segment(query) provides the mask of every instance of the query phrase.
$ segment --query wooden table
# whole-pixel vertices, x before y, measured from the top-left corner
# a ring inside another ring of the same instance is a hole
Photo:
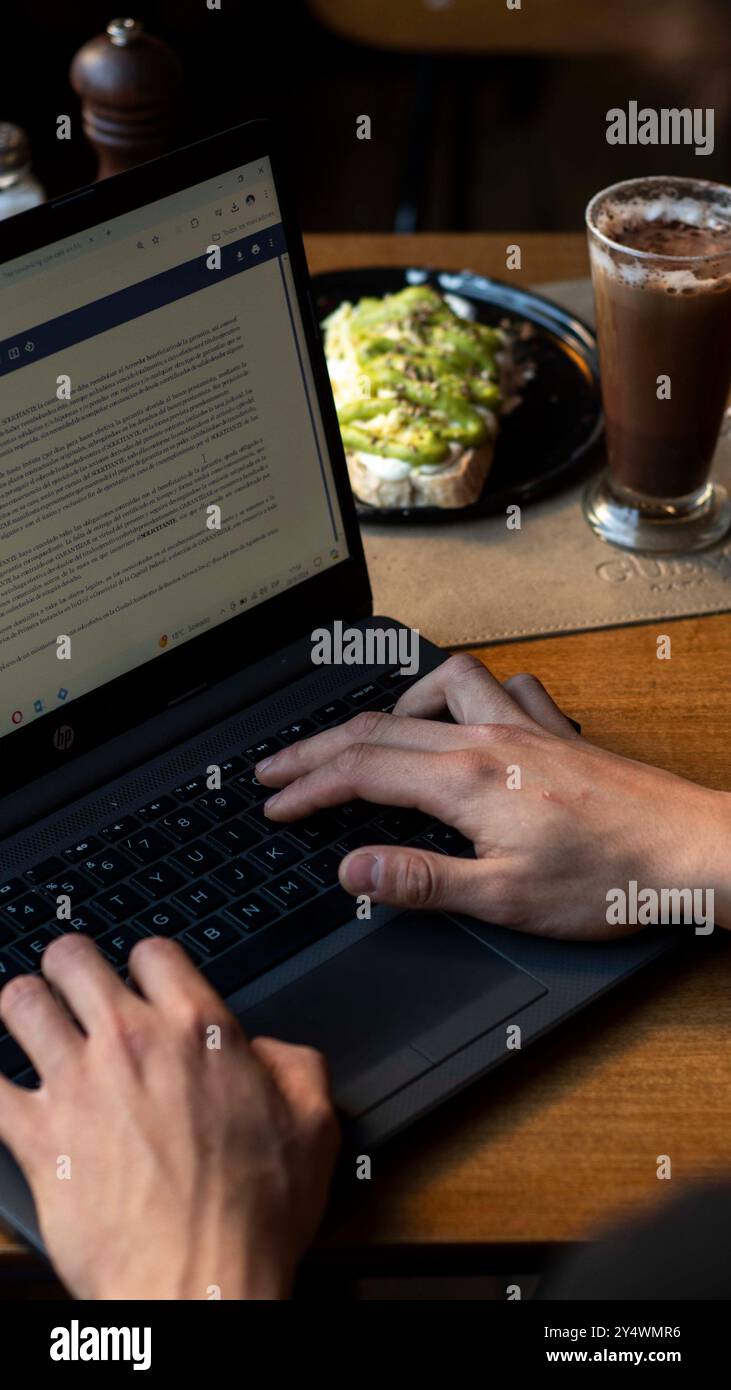
[[[463,1264],[472,1252],[479,1269],[489,1273],[491,1259],[519,1271],[535,1267],[539,1248],[582,1238],[597,1222],[655,1201],[688,1179],[731,1169],[731,940],[723,939],[707,958],[690,965],[666,961],[608,997],[518,1059],[507,1074],[489,1077],[376,1156],[371,1183],[354,1182],[337,1206],[323,1240],[323,1258],[402,1256],[429,1246],[432,1258],[447,1252]],[[721,788],[731,788],[731,617],[723,615],[672,622],[672,662],[654,661],[655,636],[668,622],[480,648],[478,654],[501,679],[526,668],[538,674],[561,706],[581,720],[587,737],[620,753],[656,763],[688,778]],[[519,242],[524,266],[510,275],[526,283],[579,277],[587,271],[584,237],[577,235],[515,235],[309,236],[306,244],[312,271],[370,264],[427,264],[505,276],[505,245]],[[0,1264],[23,1258],[22,1246],[0,1233]],[[655,1179],[655,1162],[660,1153],[672,1156],[674,1178],[670,1184]],[[631,672],[631,694],[622,683],[621,672]]]
[[[360,1183],[327,1234],[332,1246],[356,1249],[422,1245],[511,1247],[514,1265],[536,1256],[522,1247],[580,1239],[598,1222],[659,1199],[686,1179],[731,1169],[731,940],[723,940],[710,958],[691,966],[667,962],[634,980],[527,1053],[508,1077],[497,1073],[424,1122],[376,1159],[372,1183]],[[667,622],[484,647],[476,652],[499,678],[527,669],[538,674],[561,706],[580,719],[587,737],[617,752],[654,763],[709,786],[731,789],[731,617],[724,615],[672,622],[673,659],[662,673],[654,656],[656,632],[667,629]],[[583,276],[589,271],[583,234],[510,234],[501,235],[309,236],[306,247],[312,272],[369,264],[422,264],[505,277],[505,245],[519,243],[523,268],[508,275],[527,284]],[[673,1183],[657,1181],[655,1157],[667,1153],[673,1158]],[[620,676],[631,671],[630,694]]]

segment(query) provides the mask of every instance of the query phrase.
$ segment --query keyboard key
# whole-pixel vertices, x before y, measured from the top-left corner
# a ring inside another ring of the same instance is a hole
[[[10,954],[4,951],[0,951],[0,989],[11,979],[20,974],[26,973],[21,965],[10,956]]]
[[[63,851],[63,857],[67,862],[75,864],[78,863],[88,856],[104,849],[102,842],[97,836],[91,836],[69,847]]]
[[[192,800],[197,797],[202,793],[206,791],[206,784],[205,777],[199,776],[188,780],[173,789],[172,794],[178,801],[187,801]]]
[[[353,830],[340,835],[337,843],[342,852],[343,856],[366,845],[376,845],[382,842],[383,837],[372,823],[356,827]]]
[[[378,678],[378,682],[384,689],[393,690],[413,683],[413,677],[404,674],[397,668],[381,674]]]
[[[243,756],[248,763],[255,763],[271,755],[278,750],[281,745],[277,739],[273,737],[269,737],[250,746],[243,750]]]
[[[17,878],[3,882],[0,886],[0,905],[11,901],[27,891],[27,884],[22,879]]]
[[[39,1089],[41,1085],[40,1078],[34,1069],[31,1067],[13,1077],[14,1084],[29,1089]]]
[[[199,876],[207,873],[222,863],[222,855],[216,848],[202,840],[197,840],[179,851],[171,857],[171,862],[190,878]]]
[[[138,834],[129,837],[121,841],[120,846],[124,852],[131,854],[136,861],[143,864],[154,863],[162,857],[173,847],[175,842],[155,829],[146,828]]]
[[[137,915],[136,922],[154,935],[171,937],[190,925],[190,918],[184,915],[179,909],[168,903],[161,903],[151,906]]]
[[[200,919],[228,903],[228,894],[216,885],[200,879],[175,895],[175,903],[191,918]]]
[[[11,945],[17,940],[17,932],[0,919],[0,947]]]
[[[29,1069],[29,1060],[16,1042],[6,1033],[1,1033],[0,1038],[0,1072],[9,1078]]]
[[[243,810],[248,803],[243,797],[230,789],[223,789],[218,791],[208,792],[196,800],[195,804],[196,808],[204,812],[217,822],[226,821]]]
[[[83,861],[82,867],[99,886],[110,886],[129,875],[136,867],[132,860],[116,848],[111,850],[107,848],[104,852],[91,859]]]
[[[265,840],[251,852],[251,857],[264,868],[276,872],[287,868],[302,858],[302,850],[287,840],[282,835],[277,835]]]
[[[141,822],[137,817],[129,815],[121,818],[114,823],[100,830],[100,835],[111,842],[115,842],[124,838],[140,827]]]
[[[226,854],[239,854],[251,848],[261,840],[263,834],[256,829],[247,821],[238,818],[212,830],[205,836],[206,841],[218,847]]]
[[[25,871],[24,877],[33,885],[37,886],[66,873],[67,863],[55,856],[45,860]],[[2,892],[0,888],[0,899],[2,899]]]
[[[436,823],[421,836],[419,842],[424,848],[435,849],[447,854],[460,855],[465,849],[472,849],[471,843],[459,832],[453,828],[440,823]]]
[[[272,922],[280,915],[278,907],[263,898],[257,893],[252,893],[228,905],[227,914],[241,927],[247,932],[254,931]]]
[[[296,721],[278,732],[277,737],[283,746],[287,746],[295,742],[316,732],[316,727],[311,718],[304,718]]]
[[[37,892],[30,892],[10,903],[4,904],[0,910],[4,919],[12,924],[20,931],[28,931],[50,920],[54,915],[54,906]]]
[[[190,927],[181,938],[181,945],[189,941],[199,950],[209,957],[216,955],[241,941],[241,934],[232,924],[217,916]]]
[[[109,925],[108,921],[104,920],[90,907],[85,906],[80,909],[73,911],[70,920],[57,920],[57,927],[62,930],[74,930],[89,937],[94,938],[104,931],[108,930]]]
[[[334,808],[333,813],[343,829],[350,829],[374,817],[381,808],[377,808],[365,801],[351,801]]]
[[[210,822],[197,811],[190,809],[180,810],[162,818],[158,826],[169,834],[179,843],[185,843],[200,836],[204,832],[210,829]]]
[[[161,862],[137,874],[131,881],[132,885],[156,900],[167,896],[185,884],[185,877],[165,862]]]
[[[326,849],[306,860],[300,866],[300,870],[305,870],[321,885],[331,885],[338,882],[338,869],[343,857],[342,853],[335,849]]]
[[[343,699],[335,699],[312,712],[311,717],[318,725],[333,725],[337,720],[349,717],[351,713],[351,709]]]
[[[139,818],[146,822],[154,821],[163,815],[176,810],[177,804],[173,798],[168,795],[164,795],[153,800],[138,808],[136,813]]]
[[[14,950],[23,961],[28,969],[37,971],[40,967],[40,960],[44,950],[51,941],[57,939],[56,934],[44,927],[29,934],[21,940],[14,943]]]
[[[243,857],[239,857],[228,863],[224,864],[213,872],[214,881],[219,883],[229,892],[235,896],[239,896],[248,892],[262,882],[264,875],[261,869]]]
[[[400,842],[404,843],[418,834],[423,833],[431,828],[433,824],[433,819],[416,809],[406,808],[391,808],[374,819],[374,825],[379,836],[383,834],[386,838],[390,837]]]
[[[249,764],[244,758],[237,754],[229,757],[217,764],[220,769],[221,777],[221,781],[227,781],[236,773],[241,771]]]
[[[273,897],[278,904],[284,908],[297,907],[301,903],[314,896],[317,891],[316,887],[303,877],[294,874],[285,874],[266,885],[266,892]]]
[[[125,921],[136,914],[147,905],[148,900],[128,884],[122,884],[111,891],[100,895],[94,900],[94,905],[106,914],[113,922],[118,923]]]
[[[346,693],[345,698],[351,707],[362,707],[378,697],[381,692],[375,682],[370,681]]]
[[[57,906],[56,899],[61,895],[69,897],[74,905],[86,900],[97,889],[84,874],[70,872],[62,865],[62,871],[60,876],[43,883],[42,891],[54,900],[54,913]]]
[[[115,966],[120,966],[126,964],[130,952],[138,940],[143,939],[144,933],[135,926],[129,924],[125,926],[115,928],[98,938],[97,945],[109,961]]]
[[[264,803],[260,802],[258,805],[250,807],[246,814],[247,820],[259,827],[260,831],[259,839],[261,839],[261,833],[270,834],[275,827],[275,823],[269,818],[264,809]],[[272,795],[274,789],[269,789]]]
[[[264,786],[258,779],[251,769],[234,777],[233,785],[242,791],[249,798],[255,802],[263,801],[273,794],[273,788]]]
[[[326,812],[322,812],[303,820],[287,825],[287,834],[307,851],[314,850],[331,842],[337,838],[340,828],[334,816]]]
[[[213,987],[223,994],[228,994],[352,918],[355,910],[355,899],[338,885],[310,900],[294,911],[269,924],[264,931],[253,931],[252,924],[257,918],[245,919],[236,914],[242,903],[231,905],[227,912],[246,931],[248,923],[253,935],[200,967]]]

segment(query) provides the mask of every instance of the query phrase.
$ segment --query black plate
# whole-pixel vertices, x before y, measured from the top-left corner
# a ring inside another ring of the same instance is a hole
[[[536,329],[529,341],[519,342],[518,353],[535,363],[535,376],[523,389],[522,403],[510,414],[502,418],[492,466],[479,500],[464,508],[412,507],[376,507],[356,499],[358,512],[363,521],[445,521],[503,511],[510,503],[530,501],[574,479],[583,460],[599,439],[603,429],[596,338],[591,329],[575,316],[539,295],[464,271],[455,273],[415,267],[377,267],[320,274],[313,277],[316,310],[320,322],[343,301],[393,293],[411,284],[428,284],[447,297],[455,312],[494,326],[507,319],[515,323],[530,322]]]

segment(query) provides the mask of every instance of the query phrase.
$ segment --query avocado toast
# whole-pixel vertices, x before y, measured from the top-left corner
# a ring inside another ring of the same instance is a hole
[[[502,399],[500,363],[505,354],[506,336],[502,330],[460,318],[434,289],[420,284],[379,299],[363,298],[357,304],[343,303],[325,320],[325,349],[353,490],[359,499],[380,506],[417,506],[462,507],[477,500],[490,468]]]

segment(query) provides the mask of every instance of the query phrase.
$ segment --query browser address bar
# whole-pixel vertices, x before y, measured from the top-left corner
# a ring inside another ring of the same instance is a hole
[[[126,217],[117,221],[126,225],[100,225],[67,241],[61,242],[19,262],[0,266],[0,280],[10,284],[32,277],[42,271],[83,258],[84,266],[92,277],[102,262],[108,260],[121,243],[137,250],[154,250],[171,245],[172,238],[176,240],[178,253],[185,247],[199,245],[206,235],[214,242],[229,240],[244,231],[264,225],[278,216],[278,206],[274,187],[269,179],[247,187],[241,195],[211,202],[203,208],[190,210],[161,222],[135,220],[136,226]]]

